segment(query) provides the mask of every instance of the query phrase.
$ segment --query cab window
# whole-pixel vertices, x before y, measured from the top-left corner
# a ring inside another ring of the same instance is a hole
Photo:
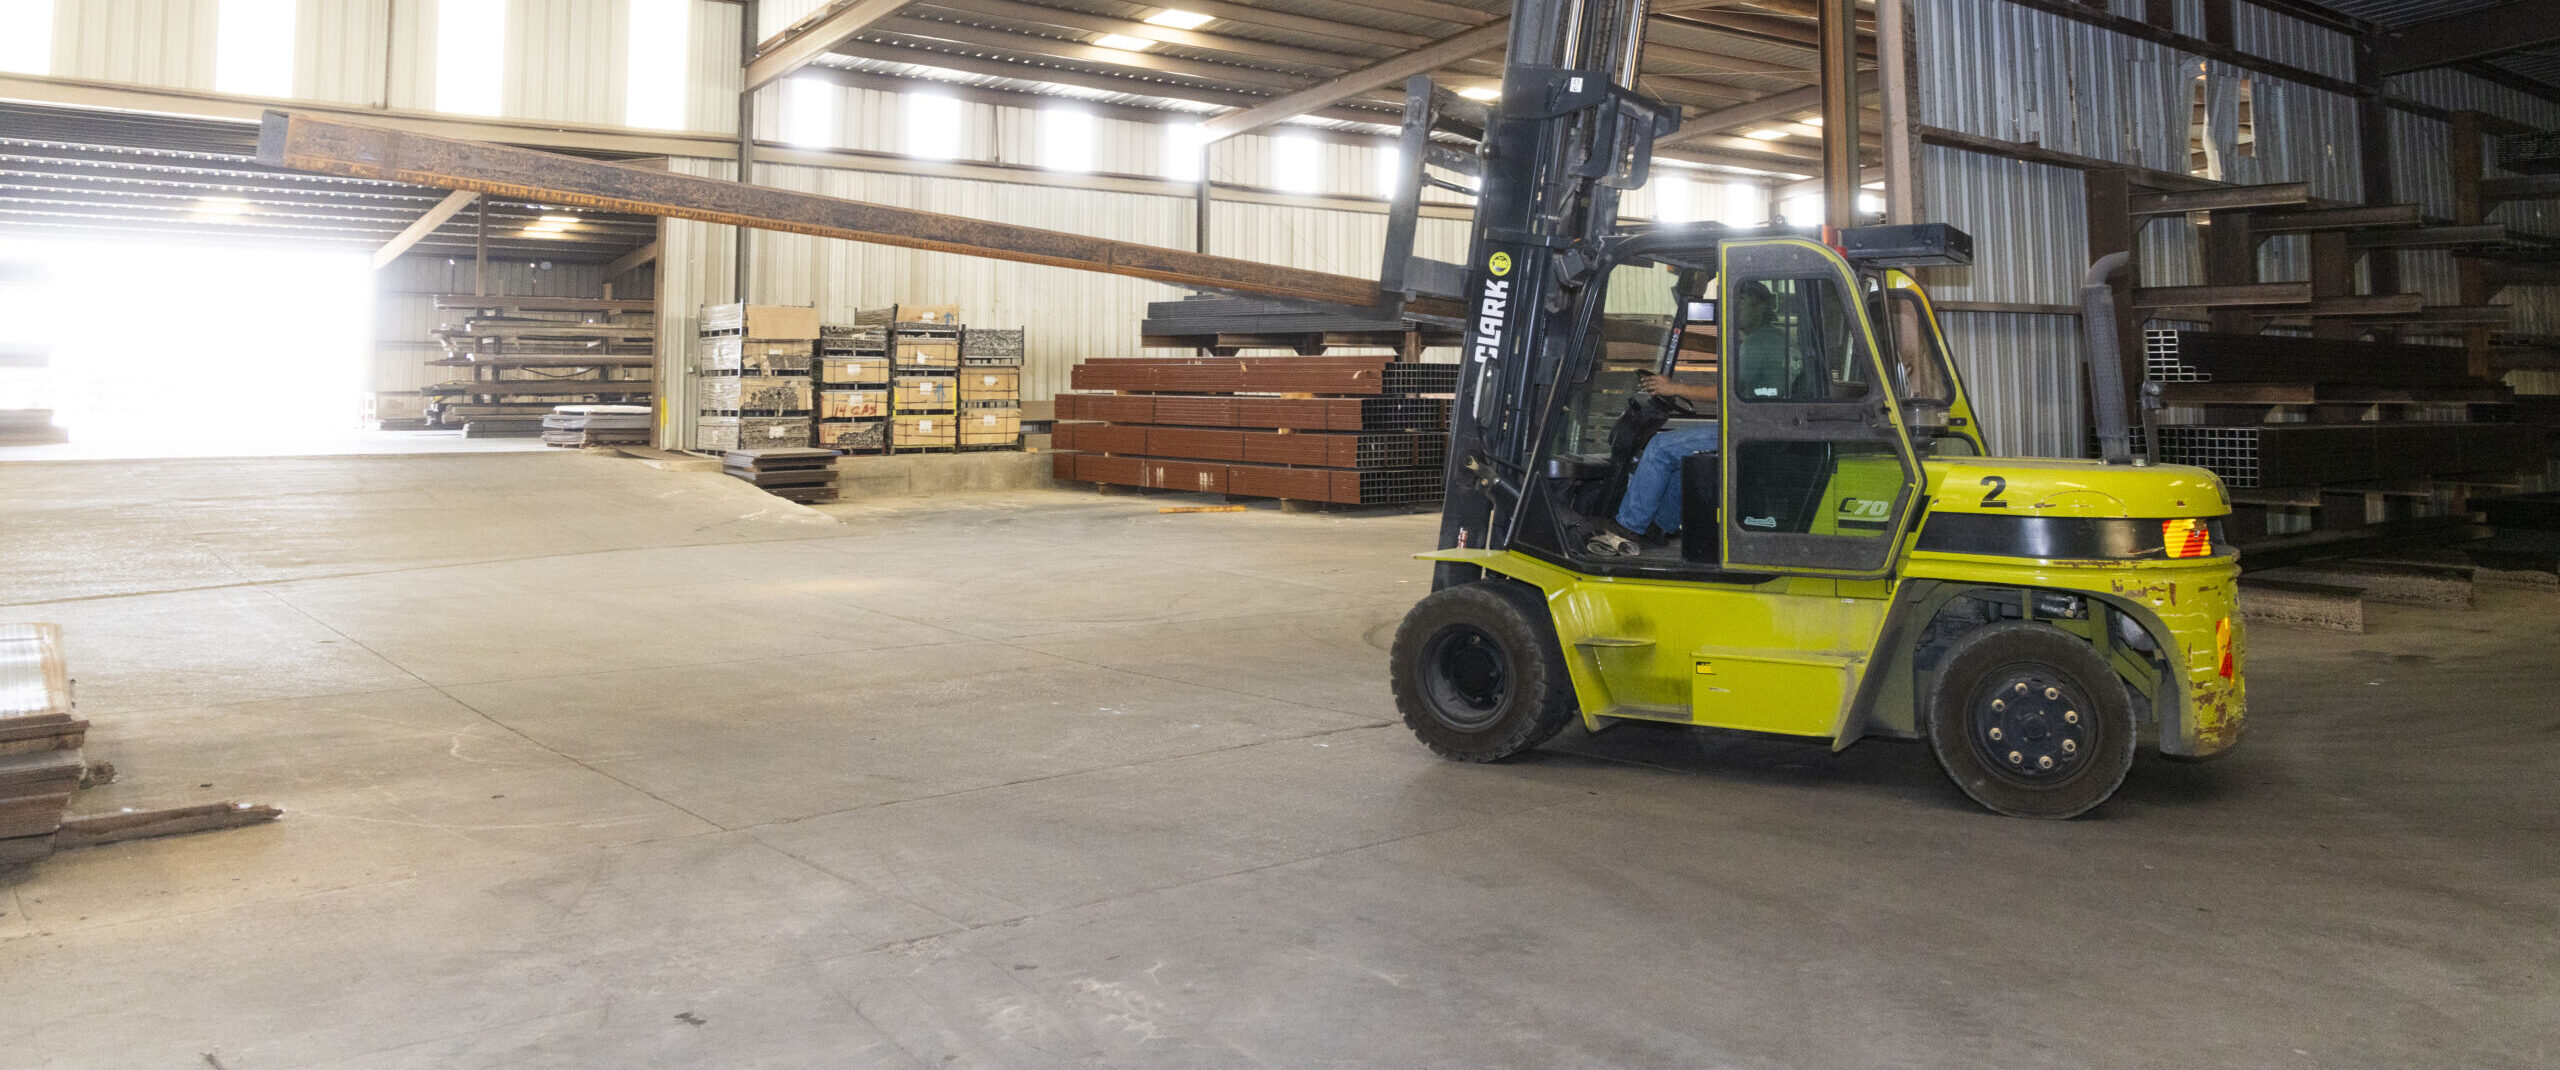
[[[1731,381],[1737,398],[1746,402],[1786,402],[1855,401],[1866,396],[1871,384],[1855,358],[1859,318],[1836,277],[1755,279],[1740,284],[1721,301],[1725,329],[1733,333]]]

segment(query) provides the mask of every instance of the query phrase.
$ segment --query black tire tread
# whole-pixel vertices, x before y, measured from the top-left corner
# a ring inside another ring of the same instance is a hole
[[[1452,761],[1500,762],[1545,743],[1575,719],[1578,708],[1557,636],[1543,600],[1536,591],[1514,580],[1492,579],[1442,589],[1418,603],[1398,629],[1391,652],[1391,677],[1397,704],[1408,728],[1435,753]],[[1461,622],[1473,624],[1513,650],[1517,676],[1510,707],[1482,733],[1461,734],[1434,720],[1423,704],[1414,675],[1422,644],[1442,625]]]
[[[2050,625],[2026,621],[2004,621],[1962,635],[1945,654],[1925,706],[1930,746],[1943,771],[1967,796],[1986,808],[2006,816],[2063,819],[2086,813],[2112,796],[2128,774],[2136,748],[2137,725],[2120,679],[2086,642]],[[2107,732],[2086,773],[2052,789],[2032,789],[1994,779],[1977,768],[1980,761],[1963,735],[1963,704],[1973,682],[1999,666],[2027,659],[2071,675],[2097,708]]]

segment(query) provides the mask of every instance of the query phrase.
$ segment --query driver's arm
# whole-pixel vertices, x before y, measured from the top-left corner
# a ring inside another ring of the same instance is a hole
[[[1645,373],[1640,376],[1639,385],[1641,390],[1654,394],[1688,399],[1693,401],[1712,402],[1717,400],[1717,390],[1713,385],[1681,383],[1667,376],[1651,373]]]

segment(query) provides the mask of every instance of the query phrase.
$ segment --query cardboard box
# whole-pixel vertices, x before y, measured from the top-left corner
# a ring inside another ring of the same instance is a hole
[[[838,390],[830,389],[819,392],[817,415],[820,420],[850,420],[883,418],[889,414],[889,390]]]
[[[806,416],[783,417],[746,416],[702,416],[697,420],[697,448],[707,450],[805,448],[810,445],[812,422]]]
[[[960,443],[966,445],[1010,445],[1018,443],[1021,433],[1021,419],[1019,409],[976,409],[964,411],[960,416],[959,428]]]
[[[1019,400],[1021,371],[1013,368],[965,368],[959,376],[959,396],[964,400]]]
[[[951,378],[938,376],[900,376],[895,379],[894,396],[895,405],[900,409],[923,408],[953,408],[956,402],[955,383]]]
[[[917,340],[901,339],[894,344],[894,361],[899,367],[956,368],[959,363],[958,342],[950,340]]]
[[[914,415],[902,414],[895,417],[895,427],[892,433],[893,445],[898,448],[942,446],[952,446],[956,441],[957,424],[953,416],[946,414]]]
[[[900,304],[895,308],[896,322],[903,324],[915,324],[942,327],[957,326],[957,305],[914,305]]]
[[[820,335],[817,311],[813,306],[762,306],[731,303],[704,307],[701,311],[699,325],[702,331],[743,330],[744,337],[754,339],[793,340],[816,340]]]
[[[811,380],[804,376],[733,375],[729,376],[702,376],[697,381],[698,410],[707,413],[808,413],[815,405]]]
[[[820,358],[818,364],[818,379],[823,384],[886,384],[892,380],[891,362],[887,357],[873,356],[854,357],[850,356],[827,355]]]

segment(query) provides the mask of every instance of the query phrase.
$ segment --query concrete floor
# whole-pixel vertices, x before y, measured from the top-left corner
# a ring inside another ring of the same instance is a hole
[[[0,466],[0,619],[64,623],[95,756],[124,770],[80,810],[247,798],[287,808],[274,825],[71,852],[0,878],[0,1064],[46,1068],[943,1067],[2548,1067],[2560,1063],[2560,722],[2554,598],[2493,590],[2475,612],[2379,609],[2368,636],[2253,630],[2253,738],[2227,761],[2187,766],[2146,758],[2098,816],[2061,824],[2000,819],[1973,809],[1916,746],[1870,742],[1849,751],[1640,726],[1564,738],[1517,764],[1470,768],[1434,760],[1393,720],[1383,646],[1422,582],[1431,517],[1156,513],[1157,500],[1044,490],[804,511],[715,476],[558,453]]]

